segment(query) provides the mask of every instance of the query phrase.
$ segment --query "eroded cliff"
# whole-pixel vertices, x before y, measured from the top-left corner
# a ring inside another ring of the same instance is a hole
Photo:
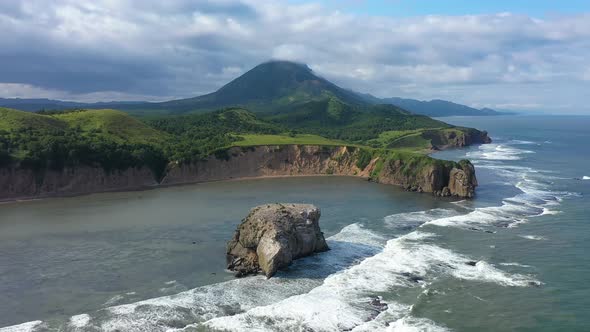
[[[148,168],[134,168],[121,171],[117,170],[108,172],[100,168],[90,167],[67,168],[60,171],[48,171],[40,172],[14,167],[0,169],[0,200],[7,200],[85,194],[94,192],[141,189],[151,187],[255,177],[274,176],[337,175],[364,177],[376,182],[401,186],[410,191],[427,192],[442,196],[473,197],[477,183],[473,167],[467,160],[459,163],[438,160],[422,155],[397,153],[385,150],[370,150],[356,147],[336,146],[282,145],[278,146],[234,147],[220,152],[206,159],[188,164],[170,163],[160,181]]]

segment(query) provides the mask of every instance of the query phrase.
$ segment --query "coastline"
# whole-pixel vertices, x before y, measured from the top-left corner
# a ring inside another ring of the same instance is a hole
[[[472,197],[477,183],[473,170],[466,170],[464,174],[461,166],[436,166],[432,165],[418,169],[407,164],[403,158],[387,161],[384,156],[374,155],[365,164],[359,165],[360,149],[354,147],[340,146],[327,147],[310,145],[279,145],[275,146],[235,147],[227,149],[227,158],[212,157],[206,160],[187,164],[171,163],[163,177],[159,181],[153,180],[153,174],[150,170],[143,168],[109,172],[96,167],[81,167],[59,171],[47,172],[40,183],[36,182],[34,173],[16,168],[0,174],[0,189],[4,190],[0,203],[23,202],[42,199],[73,197],[98,193],[142,191],[166,187],[221,181],[236,181],[250,179],[279,178],[283,177],[344,176],[358,177],[376,182],[403,187],[406,191],[427,192],[440,197],[443,188],[449,187],[453,190],[443,196]],[[454,170],[462,177],[455,181],[451,180]],[[439,160],[428,156],[441,150],[435,150],[428,154],[423,154],[424,158]],[[410,174],[403,170],[411,166]],[[458,148],[450,146],[444,149]],[[29,186],[25,191],[21,188]]]

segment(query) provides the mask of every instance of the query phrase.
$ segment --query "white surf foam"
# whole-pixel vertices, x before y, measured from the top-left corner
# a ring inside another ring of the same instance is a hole
[[[467,157],[477,159],[490,160],[507,161],[511,161],[518,160],[522,159],[522,155],[535,153],[534,151],[521,149],[511,146],[504,144],[486,144],[479,146],[479,150],[473,151],[467,153]]]
[[[39,320],[35,320],[37,321],[33,321],[20,324],[6,327],[2,328],[0,328],[0,332],[33,332],[42,327],[43,322]]]
[[[76,329],[82,328],[88,325],[91,319],[91,317],[87,314],[79,314],[81,315],[72,316],[69,321],[69,325],[74,328],[78,328]]]
[[[551,207],[558,206],[563,199],[576,194],[568,192],[551,190],[553,176],[545,174],[545,172],[527,167],[499,164],[487,164],[479,167],[492,169],[497,175],[511,182],[515,188],[519,189],[521,193],[504,199],[499,206],[493,206],[476,208],[469,213],[431,220],[424,224],[451,227],[471,228],[484,226],[507,227],[513,227],[526,222],[531,218],[546,215],[553,215],[562,212]]]
[[[514,266],[528,268],[532,267],[530,265],[522,264],[514,262],[506,262],[504,263],[500,263],[500,265],[505,266]]]
[[[583,176],[582,179],[585,180],[590,180],[590,176]]]
[[[442,209],[438,208],[429,210],[395,214],[384,217],[384,222],[387,227],[392,228],[404,230],[410,230],[418,227],[427,222],[437,219],[453,216],[458,214],[458,212],[454,210],[450,209]]]
[[[358,326],[350,331],[355,332],[392,331],[399,332],[445,332],[450,330],[437,324],[431,320],[423,318],[414,317],[410,315],[412,307],[407,305],[393,303],[389,303],[387,310],[381,313],[374,319]]]
[[[562,211],[555,210],[551,210],[551,209],[545,207],[544,209],[543,207],[543,213],[542,211],[541,215],[556,215],[561,213]]]
[[[119,294],[112,297],[103,304],[104,307],[109,307],[117,304],[121,302],[124,298],[124,296]]]
[[[205,321],[215,317],[231,315],[259,306],[269,305],[289,297],[307,292],[321,284],[325,277],[360,261],[379,252],[386,242],[384,238],[358,224],[353,224],[346,227],[339,233],[327,239],[331,250],[328,252],[297,260],[286,272],[280,272],[277,277],[267,280],[262,276],[256,276],[200,287],[173,295],[165,296],[128,304],[113,306],[87,314],[73,316],[67,323],[71,330],[81,327],[99,331],[167,331],[179,325]],[[42,324],[41,320],[0,329],[0,332],[33,331]],[[112,302],[120,301],[120,297],[115,296]],[[169,285],[177,284],[169,281]]]
[[[512,140],[508,143],[512,144],[523,145],[532,145],[537,144],[536,142],[525,140]]]
[[[321,285],[304,294],[293,296],[272,304],[253,308],[237,315],[214,318],[203,325],[207,327],[239,331],[306,330],[322,331],[349,330],[362,326],[374,319],[375,310],[369,303],[378,293],[395,291],[396,288],[419,287],[444,276],[462,279],[494,283],[504,286],[515,286],[524,287],[537,280],[527,276],[506,273],[485,262],[481,261],[472,266],[470,258],[427,242],[434,234],[415,231],[399,238],[388,241],[383,251],[362,261],[361,263],[326,278]],[[426,322],[408,317],[407,308],[397,303],[388,303],[388,310],[401,317],[390,323],[405,319],[396,324],[405,326],[411,322]],[[393,323],[389,328],[397,326]]]
[[[521,235],[519,236],[525,239],[541,241],[541,240],[545,240],[548,239],[542,236],[534,235]]]

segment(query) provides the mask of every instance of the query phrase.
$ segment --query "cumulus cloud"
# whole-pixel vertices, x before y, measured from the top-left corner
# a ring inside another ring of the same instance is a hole
[[[84,1],[66,0],[0,1],[0,97],[47,97],[87,100],[139,99],[162,100],[178,97],[188,97],[210,92],[257,64],[272,58],[293,60],[306,63],[319,74],[345,87],[383,97],[398,96],[425,99],[442,98],[474,105],[498,107],[509,105],[535,105],[547,109],[563,109],[565,105],[578,110],[586,105],[582,93],[590,89],[590,13],[541,19],[507,13],[481,15],[398,18],[350,14],[333,10],[312,2],[295,4],[274,0],[157,1],[107,0]]]

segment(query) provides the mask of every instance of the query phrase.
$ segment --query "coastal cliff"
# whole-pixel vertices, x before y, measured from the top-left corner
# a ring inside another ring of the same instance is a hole
[[[151,170],[147,168],[129,168],[125,170],[116,170],[108,172],[100,167],[81,166],[73,168],[65,168],[61,170],[46,170],[38,171],[31,169],[12,166],[14,167],[0,168],[0,201],[61,196],[72,196],[98,192],[132,190],[151,187],[158,185]]]
[[[74,168],[65,168],[60,171],[47,170],[40,172],[14,166],[0,169],[0,200],[10,200],[62,196],[68,196],[98,192],[142,189],[159,186],[165,186],[242,178],[250,178],[274,176],[296,176],[329,175],[355,176],[367,178],[375,182],[400,186],[409,191],[426,192],[441,196],[473,197],[477,183],[473,166],[467,160],[459,163],[438,160],[422,155],[393,153],[383,150],[371,150],[363,148],[342,146],[292,145],[273,145],[275,146],[234,147],[220,151],[206,159],[190,163],[170,163],[160,180],[149,168],[132,168],[107,172],[103,168],[82,166]]]

